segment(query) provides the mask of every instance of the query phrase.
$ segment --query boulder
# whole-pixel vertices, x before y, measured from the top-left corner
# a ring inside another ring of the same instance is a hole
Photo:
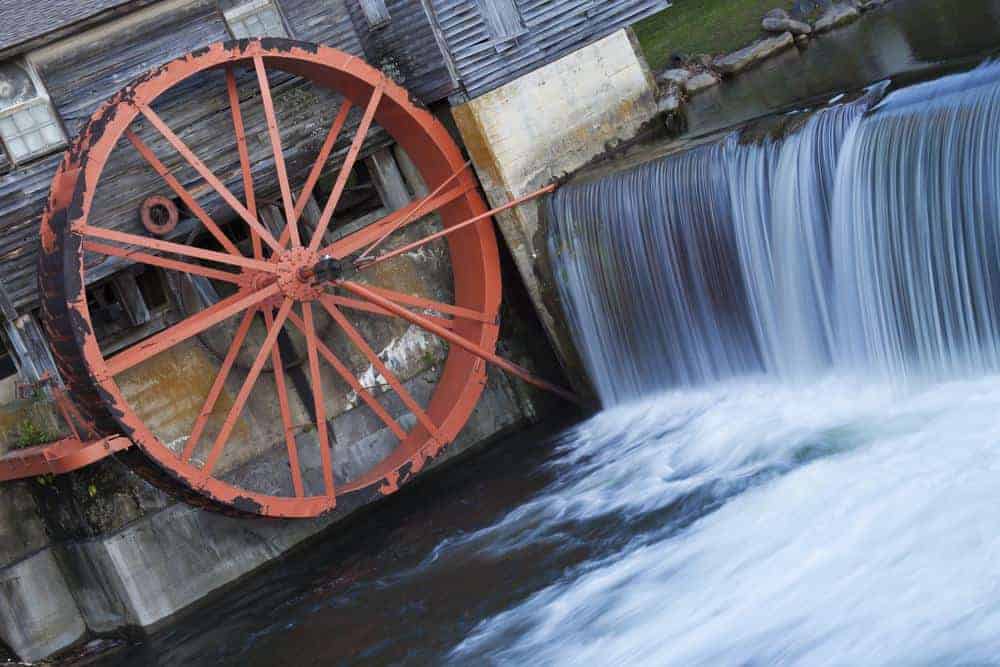
[[[789,32],[794,35],[811,34],[812,28],[808,23],[794,19],[783,9],[778,8],[772,10],[765,15],[762,21],[762,26],[765,31],[773,33],[780,33]]]
[[[863,12],[872,10],[882,6],[888,2],[888,0],[856,0],[856,4],[858,9]]]
[[[836,2],[843,2],[843,0],[795,0],[789,14],[796,19],[806,21],[819,16],[830,8]]]
[[[661,95],[657,102],[657,108],[659,112],[674,112],[680,107],[682,99],[682,95],[679,88],[675,86],[671,86]]]
[[[716,85],[720,82],[720,78],[714,72],[706,71],[694,75],[688,79],[685,86],[686,90],[689,94],[693,94]]]
[[[666,70],[657,75],[656,79],[659,84],[674,85],[680,87],[684,87],[689,79],[691,78],[692,74],[689,70],[681,68],[675,68]]]
[[[700,66],[704,68],[708,68],[712,65],[713,57],[707,54],[699,54],[692,57],[690,63],[696,66]]]
[[[793,35],[789,31],[778,36],[761,40],[745,48],[729,54],[717,57],[712,64],[719,71],[725,74],[735,74],[748,68],[756,63],[793,46],[795,42]]]
[[[859,10],[852,4],[836,4],[824,13],[816,22],[814,26],[814,32],[819,33],[828,31],[840,26],[845,25],[859,18],[860,14]]]

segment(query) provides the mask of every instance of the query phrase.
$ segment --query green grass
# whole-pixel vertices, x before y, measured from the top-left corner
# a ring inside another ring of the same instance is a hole
[[[795,0],[674,0],[674,6],[649,17],[633,26],[650,66],[657,71],[667,65],[672,54],[677,53],[687,55],[728,53],[747,45],[762,35],[761,20],[769,10],[779,7],[790,9]]]

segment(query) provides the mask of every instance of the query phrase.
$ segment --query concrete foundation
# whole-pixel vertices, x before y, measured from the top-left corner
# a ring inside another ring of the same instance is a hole
[[[0,639],[24,661],[40,660],[81,640],[86,636],[87,628],[51,550],[47,548],[0,570]]]
[[[49,490],[40,489],[43,510],[38,512],[29,484],[43,485],[36,479],[0,488],[0,554],[18,556],[0,567],[0,640],[26,661],[50,656],[93,634],[107,634],[123,628],[151,628],[268,563],[341,520],[358,508],[346,508],[320,520],[288,521],[228,517],[201,510],[167,498],[115,462],[111,461],[45,484],[59,484],[57,494],[64,494],[60,512],[44,501]],[[438,464],[509,430],[524,426],[529,412],[522,403],[524,395],[504,374],[490,370],[486,391],[463,432]],[[87,489],[102,478],[102,466],[127,479],[116,492],[99,491],[109,509],[98,513]],[[106,512],[132,518],[114,532],[93,535]],[[343,413],[334,424],[343,432],[366,426],[358,423],[359,410]],[[52,533],[62,538],[50,547],[43,512]],[[382,433],[378,429],[367,437],[377,444]],[[417,383],[429,384],[422,376],[411,381],[415,395]],[[83,481],[70,479],[79,474],[88,475]]]
[[[123,462],[112,457],[65,476],[39,478],[0,486],[0,645],[7,645],[24,660],[49,657],[88,637],[122,630],[152,628],[281,556],[360,508],[344,506],[322,520],[288,521],[229,517],[193,508],[170,497],[133,473]],[[215,348],[221,342],[205,337],[184,343],[123,373],[118,382],[134,407],[163,441],[181,448],[220,364]],[[285,445],[270,375],[250,399],[219,469],[229,477],[272,486],[273,493],[291,494],[287,459],[274,456],[274,443]],[[440,376],[448,348],[440,340],[399,320],[362,314],[353,322],[418,402],[425,405]],[[385,424],[351,391],[326,396],[333,443],[334,473],[339,483],[356,477],[392,450],[397,442]],[[513,430],[527,425],[537,412],[533,391],[490,367],[483,396],[461,433],[437,464]],[[371,277],[379,285],[444,301],[450,300],[452,275],[446,246],[439,242],[380,266]],[[327,342],[405,429],[416,421],[394,393],[381,386],[373,366],[335,328],[319,325]],[[40,429],[57,430],[61,427],[49,403],[40,398],[0,409],[0,453],[20,445],[20,425],[28,420]],[[500,352],[527,366],[533,366],[532,344],[538,330],[512,329],[532,320],[531,307],[505,299]],[[318,440],[300,397],[290,396],[306,489],[322,487]],[[210,422],[210,428],[224,417],[245,373],[234,370]],[[433,228],[427,220],[415,224],[394,243],[401,244],[428,234]],[[263,331],[251,332],[258,342]]]
[[[549,184],[578,169],[621,142],[633,138],[658,113],[655,81],[630,30],[623,29],[499,88],[453,109],[455,120],[492,206],[500,206]],[[496,217],[536,309],[566,371],[579,390],[587,385],[564,323],[545,261],[545,230],[539,215],[540,202],[535,200]]]

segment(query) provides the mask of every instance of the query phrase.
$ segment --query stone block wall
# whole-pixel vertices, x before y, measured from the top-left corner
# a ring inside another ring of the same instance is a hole
[[[657,114],[656,84],[630,30],[623,29],[507,84],[453,109],[455,120],[491,204],[498,207],[556,181],[582,167],[620,142],[634,138]],[[536,309],[566,371],[578,389],[585,389],[586,382],[557,303],[545,260],[545,228],[539,216],[540,204],[538,199],[496,216],[497,220]]]

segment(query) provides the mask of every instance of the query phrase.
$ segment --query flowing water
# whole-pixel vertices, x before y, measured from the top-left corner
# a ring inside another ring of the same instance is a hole
[[[565,186],[551,201],[551,252],[574,334],[606,410],[539,446],[539,433],[526,433],[401,494],[337,532],[336,537],[250,581],[184,623],[106,658],[106,663],[284,665],[371,664],[541,665],[1000,664],[1000,238],[1000,64],[887,93],[883,87],[606,177]]]

